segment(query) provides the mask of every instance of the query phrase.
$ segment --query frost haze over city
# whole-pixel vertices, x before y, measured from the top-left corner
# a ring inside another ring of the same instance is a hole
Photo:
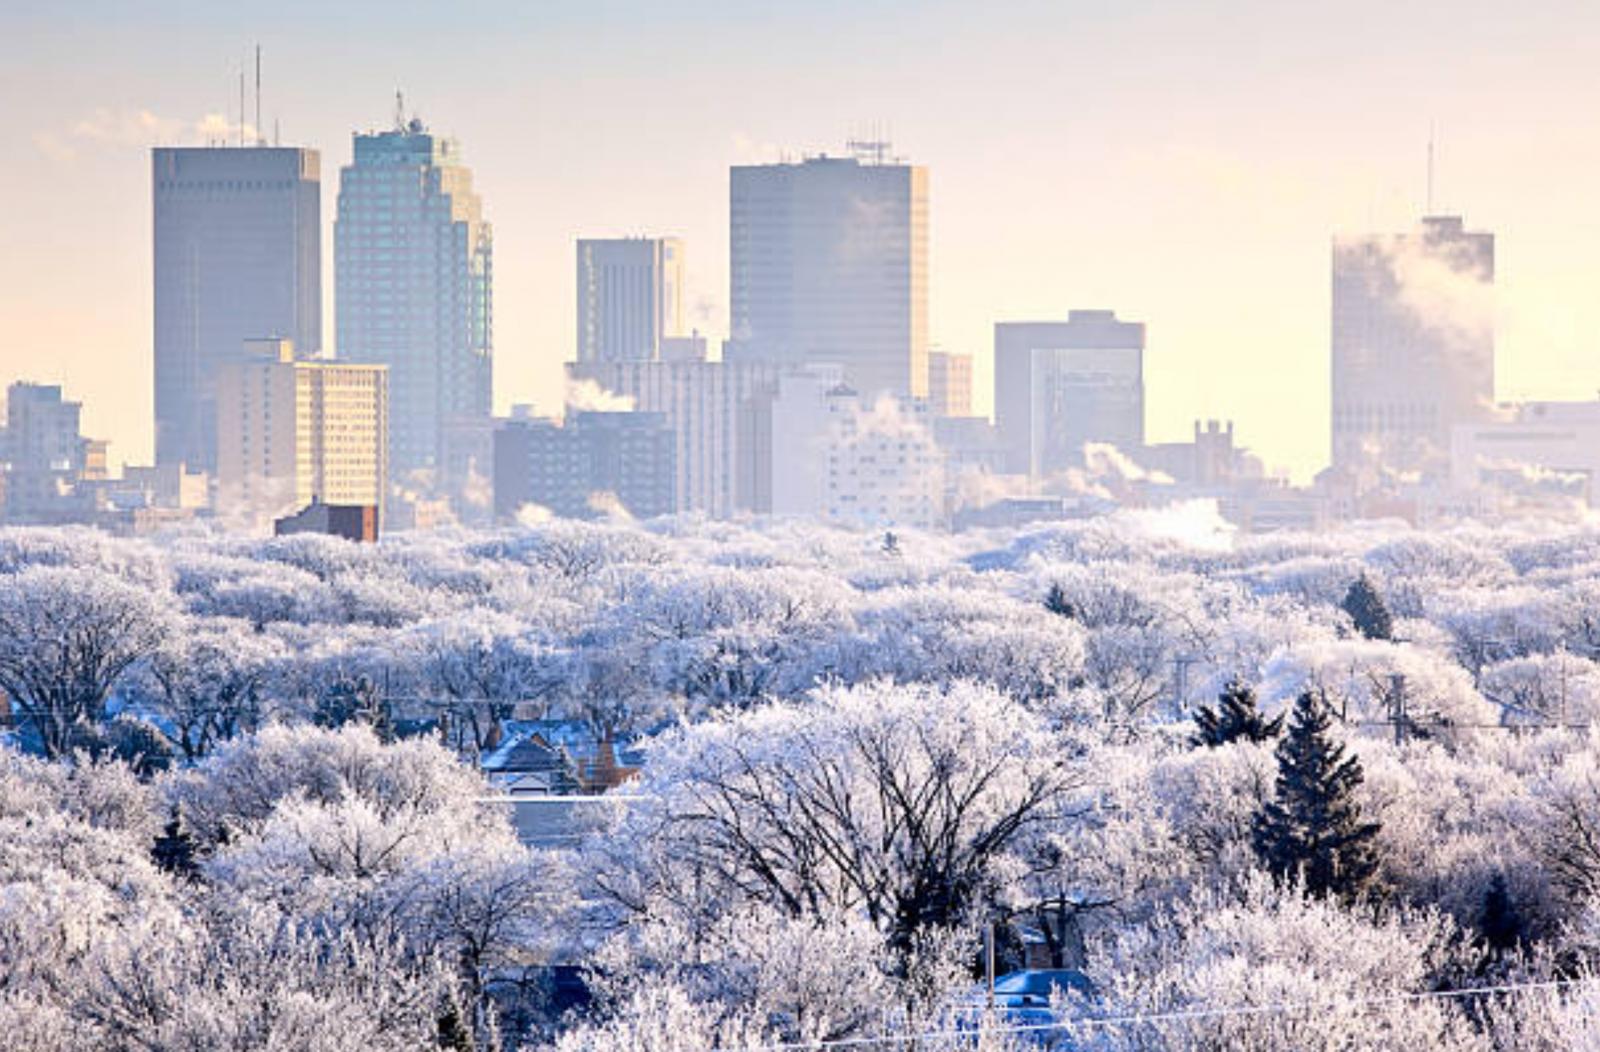
[[[1579,1051],[1600,1048],[1600,282],[1591,8],[1552,0],[1501,10],[1343,0],[1314,9],[1257,2],[728,4],[286,3],[264,10],[88,3],[0,12],[0,91],[17,126],[2,148],[0,423],[0,1052],[344,1052],[1023,1052],[1027,1050]]]

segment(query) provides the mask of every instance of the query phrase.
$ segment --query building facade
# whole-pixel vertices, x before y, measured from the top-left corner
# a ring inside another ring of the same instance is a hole
[[[649,361],[662,357],[663,341],[683,336],[684,248],[678,238],[627,238],[623,239],[584,239],[577,241],[577,343],[575,360],[581,363],[601,361]]]
[[[497,520],[512,522],[530,505],[564,518],[594,518],[620,510],[633,517],[650,518],[675,512],[675,437],[664,415],[646,412],[583,412],[570,412],[565,421],[515,417],[502,423],[494,435],[494,506]]]
[[[1600,504],[1600,401],[1582,402],[1531,402],[1517,406],[1507,419],[1460,425],[1453,429],[1451,453],[1451,483],[1458,491],[1493,490],[1512,503],[1534,504],[1558,500],[1581,501],[1591,508]]]
[[[315,149],[255,147],[159,148],[152,150],[155,416],[156,461],[214,469],[216,450],[216,381],[221,365],[237,359],[245,339],[273,336],[289,339],[309,355],[320,350],[322,321],[320,158]]]
[[[934,415],[944,417],[966,417],[972,414],[973,365],[971,355],[931,350],[928,356],[928,402]]]
[[[683,358],[654,361],[615,361],[579,362],[568,367],[573,379],[592,381],[609,392],[631,399],[637,410],[662,414],[675,435],[675,511],[703,513],[715,518],[727,518],[740,511],[762,512],[771,510],[770,477],[764,454],[769,446],[762,442],[780,370],[776,366],[755,362],[718,362]]]
[[[250,341],[248,358],[224,368],[219,381],[219,404],[222,409],[218,456],[216,513],[254,527],[312,504],[382,507],[386,498],[389,409],[386,366],[296,358],[290,341]]]
[[[869,401],[827,371],[784,374],[771,410],[772,512],[779,515],[818,517],[837,524],[866,528],[934,528],[945,523],[943,457],[931,433],[927,401],[881,395]]]
[[[731,337],[725,358],[796,366],[841,365],[848,381],[868,398],[880,393],[926,397],[928,378],[928,179],[926,169],[887,160],[885,144],[864,144],[852,158],[814,157],[802,162],[732,167],[730,210],[731,268]]]
[[[1331,382],[1332,461],[1335,468],[1398,473],[1442,480],[1448,470],[1452,428],[1484,421],[1494,400],[1494,235],[1466,230],[1460,216],[1425,217],[1417,229],[1403,234],[1335,239],[1332,257]]]
[[[1135,457],[1144,444],[1144,402],[1143,357],[1146,331],[1143,323],[1121,321],[1109,310],[1072,310],[1065,322],[996,323],[994,353],[996,426],[1012,457],[1012,471],[1040,477],[1083,466],[1085,445],[1103,442]]]
[[[342,169],[335,231],[337,348],[342,360],[387,366],[390,404],[389,469],[396,480],[453,493],[470,482],[473,470],[487,480],[489,467],[452,451],[462,447],[481,450],[492,408],[492,233],[456,142],[430,133],[420,121],[413,119],[392,130],[354,136],[354,162]]]
[[[49,523],[85,517],[94,509],[89,493],[81,484],[95,477],[104,478],[104,447],[80,435],[81,403],[64,399],[61,386],[18,382],[7,387],[5,429],[0,447],[4,458],[3,493],[6,520],[15,523]],[[98,465],[91,462],[96,446],[99,450]]]

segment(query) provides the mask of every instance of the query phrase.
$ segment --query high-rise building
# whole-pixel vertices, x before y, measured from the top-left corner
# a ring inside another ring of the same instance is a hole
[[[868,398],[882,392],[923,397],[927,394],[928,295],[928,177],[926,168],[894,162],[886,157],[887,144],[857,144],[855,157],[814,157],[801,162],[731,168],[731,337],[725,358],[791,365],[838,364],[848,381]]]
[[[568,368],[573,379],[591,381],[609,392],[631,399],[637,410],[663,414],[675,435],[676,511],[698,511],[716,518],[727,518],[740,511],[770,511],[770,480],[763,462],[765,415],[776,389],[779,368],[758,362],[718,362],[686,357],[649,361],[600,361],[575,363]]]
[[[663,340],[683,336],[684,249],[677,238],[627,238],[623,239],[584,239],[577,241],[577,337],[576,362],[654,360],[661,357]]]
[[[433,134],[416,118],[387,131],[355,135],[353,163],[342,169],[335,231],[337,348],[341,359],[388,366],[391,477],[413,487],[430,483],[442,492],[459,493],[474,472],[487,479],[489,468],[455,452],[458,447],[481,449],[492,407],[492,233],[456,142]]]
[[[156,462],[185,463],[195,468],[214,469],[216,450],[216,378],[222,364],[237,359],[244,340],[267,335],[290,339],[306,353],[316,354],[321,345],[321,265],[320,159],[315,149],[259,147],[157,148],[153,150],[154,338]]]
[[[18,382],[7,387],[6,424],[3,436],[3,494],[6,520],[12,522],[63,521],[89,509],[82,500],[76,499],[79,484],[89,476],[91,443],[80,434],[81,403],[65,400],[60,386]],[[99,450],[103,469],[104,449]]]
[[[1109,310],[1072,310],[1065,322],[996,323],[995,330],[995,414],[1000,437],[1012,454],[1012,471],[1041,476],[1084,465],[1084,447],[1090,443],[1106,443],[1134,456],[1144,444],[1144,386],[1143,379],[1144,323],[1121,321]]]
[[[640,519],[670,514],[675,510],[674,435],[664,416],[653,412],[569,412],[566,421],[515,417],[499,426],[494,435],[494,506],[497,519],[513,522],[524,506],[537,506],[563,518],[593,518],[618,508]]]
[[[1452,428],[1485,420],[1494,398],[1494,235],[1467,231],[1460,216],[1426,216],[1416,230],[1400,234],[1335,239],[1333,246],[1331,352],[1333,465],[1350,469],[1386,469],[1438,479],[1448,471]]]
[[[928,355],[928,400],[933,413],[942,417],[965,417],[971,415],[972,397],[972,360],[970,355],[931,350]]]
[[[292,344],[285,340],[249,341],[245,359],[224,367],[218,381],[220,415],[217,488],[217,514],[242,518],[257,526],[316,502],[330,505],[383,507],[387,485],[387,436],[389,417],[386,366],[296,358]]]

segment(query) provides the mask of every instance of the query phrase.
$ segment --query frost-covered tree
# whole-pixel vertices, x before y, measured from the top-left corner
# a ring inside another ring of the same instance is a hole
[[[156,649],[167,631],[168,611],[160,596],[103,572],[73,567],[32,566],[0,582],[0,687],[37,734],[47,756],[60,756],[91,739],[105,717],[107,697],[134,663]]]
[[[635,810],[619,836],[632,845],[649,845],[639,870],[600,877],[609,894],[639,910],[657,896],[682,898],[697,882],[714,882],[715,893],[767,904],[800,918],[858,909],[904,953],[921,930],[959,925],[994,895],[1010,866],[1008,851],[1028,827],[1056,815],[1083,776],[1076,749],[1015,703],[989,689],[959,683],[943,689],[872,684],[849,689],[824,687],[802,704],[775,704],[677,730],[656,741],[642,791],[656,803]]]
[[[1254,879],[1235,889],[1208,889],[1177,900],[1147,922],[1115,929],[1091,957],[1091,971],[1101,986],[1095,1004],[1065,1003],[1065,1013],[1089,1018],[1071,1031],[1076,1047],[1099,1050],[1170,1049],[1288,1049],[1329,1052],[1355,1047],[1392,1052],[1488,1048],[1457,1001],[1414,995],[1432,990],[1436,977],[1457,967],[1455,932],[1448,920],[1427,912],[1390,914],[1376,919],[1328,900],[1308,899],[1268,880]]]
[[[1331,718],[1322,702],[1308,692],[1297,700],[1287,732],[1277,749],[1278,770],[1274,798],[1265,803],[1254,825],[1254,844],[1265,868],[1280,880],[1295,882],[1311,895],[1350,898],[1360,893],[1378,868],[1372,842],[1381,827],[1363,819],[1354,793],[1364,778],[1358,758],[1345,755],[1344,746],[1333,739]]]

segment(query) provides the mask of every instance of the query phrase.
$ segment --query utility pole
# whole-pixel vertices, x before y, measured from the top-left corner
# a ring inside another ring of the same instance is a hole
[[[1397,673],[1391,676],[1391,710],[1394,729],[1394,741],[1397,746],[1405,745],[1408,719],[1406,709],[1405,676]]]
[[[988,1015],[992,1017],[995,1007],[995,937],[994,924],[992,920],[986,923],[984,934],[984,948]]]

